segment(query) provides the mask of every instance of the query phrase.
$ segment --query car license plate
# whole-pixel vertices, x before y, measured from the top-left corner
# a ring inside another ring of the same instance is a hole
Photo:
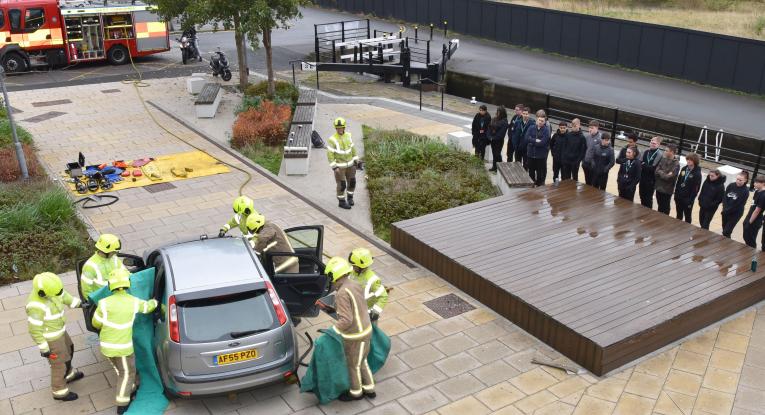
[[[218,366],[236,363],[244,361],[253,360],[258,358],[258,353],[257,349],[250,349],[237,352],[217,355],[213,359],[213,363]]]

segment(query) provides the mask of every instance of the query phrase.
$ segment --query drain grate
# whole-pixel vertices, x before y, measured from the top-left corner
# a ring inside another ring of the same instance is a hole
[[[119,89],[107,89],[105,90],[100,91],[105,94],[112,93],[118,93],[122,91]]]
[[[448,294],[423,303],[426,306],[440,316],[445,319],[453,317],[475,309],[476,308],[455,294]]]
[[[37,123],[49,120],[66,114],[65,112],[51,111],[46,113],[45,113],[25,119],[22,121],[33,123]]]
[[[33,102],[32,105],[34,107],[39,107],[52,106],[59,105],[68,104],[72,103],[72,101],[68,99],[63,99],[61,100],[47,101],[37,102]]]
[[[172,183],[167,182],[165,183],[160,183],[152,185],[145,186],[144,189],[150,193],[155,193],[168,190],[174,189],[177,187],[172,184]]]

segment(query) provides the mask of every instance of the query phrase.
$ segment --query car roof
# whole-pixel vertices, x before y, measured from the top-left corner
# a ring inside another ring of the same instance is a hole
[[[173,279],[174,292],[190,292],[250,284],[264,281],[264,273],[256,258],[243,238],[214,238],[197,240],[168,246],[162,249],[168,267]]]

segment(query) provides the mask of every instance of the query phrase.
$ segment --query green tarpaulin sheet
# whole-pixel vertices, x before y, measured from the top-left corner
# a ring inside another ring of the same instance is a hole
[[[350,386],[342,339],[335,331],[330,329],[325,331],[323,335],[316,340],[313,355],[306,373],[301,380],[301,392],[313,392],[323,405],[335,399],[344,392],[349,390]],[[377,326],[373,325],[372,341],[367,361],[374,374],[384,365],[390,350],[391,341]]]
[[[127,414],[136,415],[146,415],[163,414],[168,404],[168,400],[164,396],[162,383],[153,353],[154,331],[154,322],[151,314],[138,314],[133,327],[133,342],[135,353],[136,368],[140,378],[140,385],[136,397],[131,404]],[[154,267],[132,274],[130,278],[131,282],[130,294],[144,300],[148,300],[152,293],[154,283],[155,269]],[[111,295],[109,288],[104,287],[90,294],[91,302],[96,303],[101,299]]]

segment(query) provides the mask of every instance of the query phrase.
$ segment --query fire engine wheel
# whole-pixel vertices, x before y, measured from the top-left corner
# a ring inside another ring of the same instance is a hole
[[[27,71],[27,66],[26,62],[23,57],[19,54],[14,52],[10,52],[5,55],[2,62],[4,70],[8,73],[23,72]]]
[[[114,65],[123,65],[129,62],[129,52],[124,46],[120,45],[116,45],[109,49],[107,54],[107,58],[110,63]]]

